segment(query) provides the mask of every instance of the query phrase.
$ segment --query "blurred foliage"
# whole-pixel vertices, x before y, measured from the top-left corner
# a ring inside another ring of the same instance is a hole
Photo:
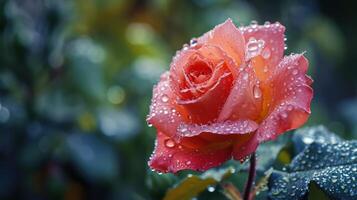
[[[214,192],[216,188],[215,188],[217,184],[235,173],[235,169],[231,167],[227,169],[213,170],[215,169],[208,170],[200,176],[190,174],[177,185],[173,188],[167,191],[166,196],[162,199],[167,200],[189,200],[195,197],[207,188],[208,192]]]
[[[152,88],[161,73],[168,69],[171,58],[178,49],[192,37],[197,37],[230,16],[237,25],[248,24],[252,19],[262,23],[266,20],[279,21],[287,26],[288,52],[305,52],[310,61],[310,73],[314,79],[315,96],[309,124],[323,123],[343,138],[357,138],[356,92],[357,84],[357,68],[353,67],[356,57],[356,21],[357,13],[349,3],[341,1],[317,1],[277,0],[269,3],[265,1],[201,0],[175,1],[165,0],[60,0],[0,0],[0,188],[0,199],[161,199],[167,190],[187,176],[186,171],[178,175],[161,175],[151,172],[147,166],[147,160],[153,148],[155,130],[146,126],[145,117],[148,112]],[[197,198],[202,199],[225,199],[220,189],[213,192],[205,191]],[[232,176],[227,179],[242,189],[245,180],[244,165],[240,176]],[[264,168],[272,165],[273,158],[267,157],[269,149],[262,146],[259,153],[265,158]],[[275,153],[285,144],[283,139],[273,144]],[[238,165],[234,160],[225,165]],[[263,176],[264,169],[257,173]]]

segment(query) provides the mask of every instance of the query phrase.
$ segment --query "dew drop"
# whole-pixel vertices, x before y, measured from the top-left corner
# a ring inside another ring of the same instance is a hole
[[[254,97],[258,99],[259,98],[262,96],[262,92],[260,88],[258,87],[260,86],[255,85],[253,88],[253,93]]]
[[[198,41],[197,40],[196,38],[192,38],[190,41],[190,46],[192,47],[196,46]]]
[[[298,70],[296,69],[295,68],[292,72],[293,75],[297,75],[298,74]]]
[[[252,28],[257,28],[258,22],[254,20],[253,21],[252,20],[250,24]]]
[[[293,110],[293,106],[289,105],[288,105],[287,109],[289,110],[287,111],[292,111]]]
[[[265,59],[267,59],[271,56],[271,52],[270,52],[269,48],[265,48],[262,53],[262,57]]]
[[[211,186],[207,187],[207,190],[210,192],[214,192],[215,191],[215,187]]]
[[[169,99],[167,95],[163,95],[161,98],[162,102],[166,103],[166,101],[167,103]]]
[[[286,112],[282,112],[284,113],[281,113],[281,117],[285,119],[286,117],[287,119],[288,115]]]
[[[175,142],[171,139],[167,139],[165,142],[165,146],[169,148],[173,148],[175,146]]]
[[[265,44],[264,40],[257,40],[253,37],[251,37],[246,45],[246,60],[248,60],[260,54],[263,48],[264,48],[264,44]]]
[[[270,27],[270,22],[268,21],[267,20],[264,24],[265,27],[268,28]]]
[[[263,72],[267,73],[268,71],[268,66],[264,66],[263,71]]]
[[[191,161],[186,161],[186,165],[190,165],[191,163]]]
[[[248,80],[248,75],[249,77],[248,73],[244,72],[242,73],[244,73],[243,76],[243,80]]]

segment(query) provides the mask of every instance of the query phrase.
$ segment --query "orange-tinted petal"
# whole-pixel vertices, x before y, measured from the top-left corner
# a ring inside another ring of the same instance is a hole
[[[262,92],[257,84],[258,79],[254,73],[252,68],[248,67],[241,71],[236,80],[225,103],[219,116],[218,121],[233,120],[237,120],[246,119],[255,120],[259,117],[260,113],[262,100],[261,96],[261,92]]]
[[[271,24],[259,25],[253,24],[247,27],[239,28],[243,33],[244,37],[247,42],[251,39],[255,39],[256,40],[264,43],[264,46],[260,52],[259,57],[264,60],[264,64],[268,68],[264,69],[266,74],[270,74],[279,63],[283,57],[284,53],[284,37],[285,27],[277,22],[278,23]],[[261,61],[258,61],[258,64],[261,65]]]
[[[244,59],[245,44],[244,39],[241,33],[237,27],[233,23],[231,19],[227,19],[223,24],[218,25],[212,30],[208,32],[199,38],[197,45],[211,45],[220,47],[229,57],[233,58],[234,62],[237,67],[241,65]]]
[[[306,122],[310,114],[310,105],[313,95],[312,89],[309,85],[311,84],[311,79],[307,79],[306,72],[308,67],[308,63],[305,57],[301,54],[288,56],[283,59],[270,79],[269,84],[271,87],[271,95],[270,109],[267,116],[258,129],[257,133],[260,141],[264,141],[275,138],[278,135],[286,131],[298,128],[300,126]]]

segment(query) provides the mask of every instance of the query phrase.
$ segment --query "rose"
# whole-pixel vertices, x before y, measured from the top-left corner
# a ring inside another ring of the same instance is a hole
[[[259,143],[276,138],[280,134],[298,127],[305,123],[310,114],[310,104],[313,94],[311,86],[312,81],[306,74],[309,62],[301,53],[283,57],[284,49],[284,35],[285,27],[278,23],[259,25],[255,24],[237,29],[229,18],[227,21],[197,39],[191,40],[190,45],[184,45],[183,49],[174,57],[170,67],[170,71],[163,74],[158,84],[154,87],[152,102],[147,120],[151,124],[157,129],[157,138],[154,152],[150,159],[149,164],[152,169],[162,172],[176,172],[183,169],[202,170],[217,166],[231,158],[241,160],[255,151]]]

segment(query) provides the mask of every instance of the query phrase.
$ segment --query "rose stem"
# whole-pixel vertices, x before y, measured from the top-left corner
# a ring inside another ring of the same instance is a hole
[[[250,194],[253,184],[255,178],[256,170],[256,157],[255,152],[251,154],[250,161],[250,165],[248,179],[245,186],[244,197],[243,199],[245,200],[249,200]]]

